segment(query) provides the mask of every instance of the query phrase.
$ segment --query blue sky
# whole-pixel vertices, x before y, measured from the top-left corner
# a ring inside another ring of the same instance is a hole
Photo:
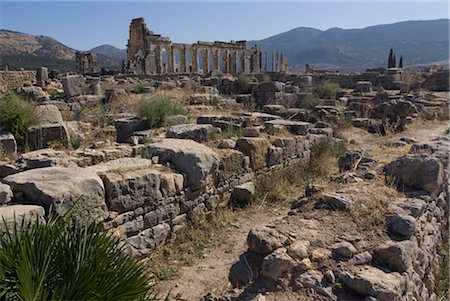
[[[128,36],[128,27],[132,18],[144,17],[150,30],[168,37],[175,42],[190,43],[200,40],[210,41],[219,40],[255,40],[264,38],[301,26],[317,28],[323,30],[334,27],[349,28],[361,28],[378,24],[385,24],[408,20],[423,20],[448,18],[449,14],[448,2],[402,1],[398,2],[380,1],[364,1],[342,2],[338,1],[318,2],[292,1],[288,2],[262,1],[207,1],[195,2],[185,1],[173,2],[139,1],[135,2],[115,1],[49,1],[45,2],[35,1],[18,1],[10,2],[1,0],[0,5],[0,28],[17,31],[50,36],[71,47],[80,50],[87,50],[102,44],[108,44],[125,49]]]

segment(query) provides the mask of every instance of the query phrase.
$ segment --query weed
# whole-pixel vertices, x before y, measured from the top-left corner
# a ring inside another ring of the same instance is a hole
[[[167,96],[161,96],[157,96],[149,100],[144,99],[138,103],[137,110],[138,115],[146,118],[147,128],[156,128],[161,127],[165,125],[167,116],[182,114],[183,115],[187,115],[188,111],[182,104],[172,100],[172,99]]]
[[[0,98],[0,128],[10,131],[18,142],[21,144],[25,144],[27,133],[29,127],[37,123],[38,119],[34,109],[36,107],[31,103],[24,100],[16,94],[12,92],[8,92]]]
[[[302,102],[301,107],[304,108],[309,109],[313,109],[320,104],[320,100],[313,95],[311,94],[307,94],[309,95],[306,95]]]
[[[324,81],[314,88],[314,93],[318,98],[323,99],[336,99],[336,94],[340,91],[340,87],[338,84],[332,83],[328,81]]]
[[[264,74],[263,75],[261,83],[262,82],[267,83],[267,82],[271,82],[272,80],[270,75],[266,73]]]

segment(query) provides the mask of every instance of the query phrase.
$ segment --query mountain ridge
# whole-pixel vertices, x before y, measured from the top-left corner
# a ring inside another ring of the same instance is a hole
[[[335,27],[324,30],[307,27],[299,27],[259,40],[248,41],[249,48],[257,43],[266,52],[276,51],[283,52],[291,68],[303,69],[305,64],[311,64],[318,68],[349,69],[361,69],[379,67],[386,67],[389,49],[393,48],[398,57],[403,56],[405,66],[420,65],[448,62],[449,58],[449,19],[438,19],[434,20],[411,20],[388,24],[375,25],[359,29],[344,29]],[[13,68],[26,67],[32,69],[41,65],[49,65],[63,69],[75,70],[75,49],[67,46],[48,36],[27,34],[10,30],[0,29],[0,55],[2,59],[1,67],[7,64]],[[126,49],[122,49],[106,44],[92,48],[90,51],[96,53],[99,65],[111,69],[120,69],[122,60],[126,59]]]

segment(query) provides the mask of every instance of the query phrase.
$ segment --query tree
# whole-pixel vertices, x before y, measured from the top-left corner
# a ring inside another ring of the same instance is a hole
[[[388,68],[393,68],[393,59],[394,55],[393,50],[391,47],[389,54],[388,63]],[[395,65],[394,66],[395,68]]]
[[[403,58],[401,55],[398,68],[403,68]]]
[[[396,57],[394,53],[393,58],[392,68],[396,68],[396,64],[397,66],[396,61]]]

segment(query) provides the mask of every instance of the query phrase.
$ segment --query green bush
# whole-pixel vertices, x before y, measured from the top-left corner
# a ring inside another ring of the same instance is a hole
[[[149,293],[151,289],[150,279],[141,266],[136,260],[123,254],[118,245],[117,239],[100,230],[98,226],[93,224],[89,226],[78,226],[70,219],[54,218],[50,217],[46,224],[41,222],[15,224],[10,226],[4,221],[5,231],[0,237],[0,300],[150,300]]]
[[[340,87],[338,84],[332,83],[328,81],[325,81],[316,86],[314,90],[314,94],[321,99],[334,99],[336,98],[336,94],[340,91]]]
[[[272,82],[271,76],[270,75],[266,73],[267,74],[263,74],[262,81],[263,82]]]
[[[382,67],[379,67],[375,68],[370,68],[365,70],[368,72],[377,72],[381,74],[385,74],[386,73],[386,69]]]
[[[255,80],[253,76],[246,75],[240,74],[242,75],[239,75],[237,80],[236,82],[238,90],[243,93],[245,92],[246,93],[250,92],[250,83],[251,85],[254,81]]]
[[[20,143],[24,143],[26,139],[27,133],[28,128],[33,125],[37,123],[37,117],[35,112],[35,108],[33,104],[22,99],[16,94],[12,92],[8,92],[0,98],[0,129],[8,130],[13,134],[16,140]]]
[[[319,99],[318,99],[314,96],[310,94],[309,94],[307,95],[306,95],[302,102],[302,107],[308,109],[313,109],[320,104]]]
[[[143,100],[139,102],[137,108],[137,112],[138,116],[145,117],[148,128],[156,128],[164,126],[166,122],[166,118],[169,116],[182,114],[183,115],[187,115],[188,111],[183,105],[177,102],[172,100],[167,96],[157,96],[149,100]]]

